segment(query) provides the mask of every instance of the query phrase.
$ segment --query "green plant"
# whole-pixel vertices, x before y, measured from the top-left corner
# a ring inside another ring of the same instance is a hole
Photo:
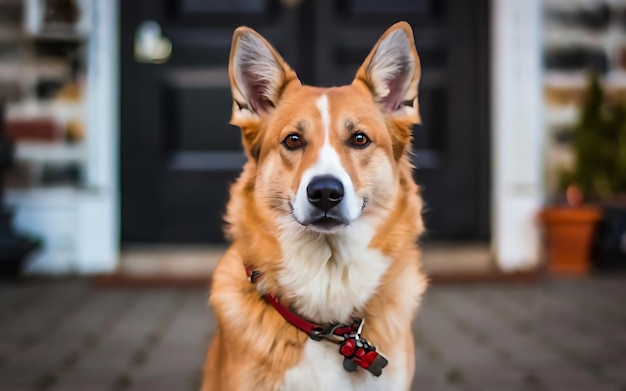
[[[559,182],[562,190],[571,185],[577,185],[586,196],[600,200],[608,200],[620,193],[626,193],[626,103],[621,100],[608,100],[597,74],[592,74],[585,95],[579,119],[573,130],[573,143],[574,163],[572,168],[562,170]]]

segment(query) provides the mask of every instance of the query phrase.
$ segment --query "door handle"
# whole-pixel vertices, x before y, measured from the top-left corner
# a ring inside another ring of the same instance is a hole
[[[145,21],[140,24],[135,33],[134,40],[134,56],[136,61],[142,63],[162,64],[170,58],[172,51],[172,44],[170,40],[162,34],[161,26],[155,21]]]

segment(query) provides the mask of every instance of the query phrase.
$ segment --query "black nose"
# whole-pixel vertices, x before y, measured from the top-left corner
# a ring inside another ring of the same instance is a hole
[[[332,176],[319,176],[312,179],[307,188],[307,194],[309,202],[318,208],[324,211],[328,211],[341,202],[344,195],[344,189],[342,183],[336,178]]]

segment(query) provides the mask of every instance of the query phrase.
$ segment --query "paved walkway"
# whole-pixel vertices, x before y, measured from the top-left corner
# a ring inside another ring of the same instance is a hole
[[[414,390],[436,391],[447,390],[478,391],[552,390],[563,391],[626,391],[626,276],[575,280],[548,281],[534,284],[484,285],[444,285],[430,287],[415,325],[417,350]],[[207,293],[201,289],[96,289],[83,279],[21,284],[17,286],[0,286],[0,391],[50,390],[198,390],[200,371],[209,338],[214,329],[214,318],[206,308]]]

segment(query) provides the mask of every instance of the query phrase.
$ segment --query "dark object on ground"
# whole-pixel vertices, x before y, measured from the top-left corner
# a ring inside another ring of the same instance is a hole
[[[41,245],[40,241],[17,233],[14,230],[12,226],[12,219],[13,213],[5,208],[4,203],[4,185],[3,180],[5,172],[12,166],[13,160],[13,144],[4,131],[4,101],[0,95],[0,280],[5,279],[14,280],[19,277],[29,254]]]
[[[626,270],[626,207],[606,207],[604,210],[604,215],[598,226],[594,240],[593,252],[594,268],[600,270]]]
[[[40,241],[15,232],[12,226],[12,212],[4,208],[0,213],[0,280],[4,279],[15,280],[20,277],[22,271],[27,259],[28,254],[40,247]]]

